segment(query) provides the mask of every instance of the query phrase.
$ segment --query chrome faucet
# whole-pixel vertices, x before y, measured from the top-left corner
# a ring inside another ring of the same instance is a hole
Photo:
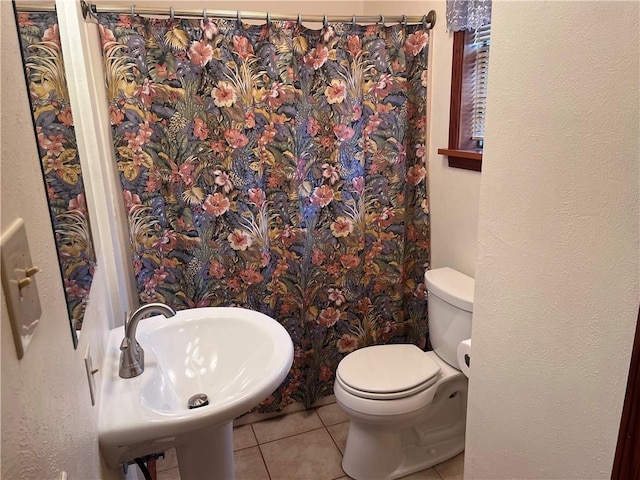
[[[140,375],[144,370],[144,351],[136,339],[136,332],[139,321],[150,315],[162,315],[168,318],[176,315],[176,311],[172,308],[162,303],[150,303],[140,307],[132,314],[127,313],[127,318],[125,324],[125,336],[120,346],[121,353],[119,375],[122,378],[132,378]]]

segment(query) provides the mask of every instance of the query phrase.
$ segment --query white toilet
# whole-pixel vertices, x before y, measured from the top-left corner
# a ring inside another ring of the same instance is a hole
[[[471,338],[471,321],[473,306],[474,279],[450,268],[426,271],[425,280],[428,291],[429,336],[434,351],[425,352],[412,344],[391,344],[366,347],[348,354],[338,365],[334,390],[337,403],[351,420],[342,464],[344,472],[356,480],[395,479],[429,467],[446,460],[463,451],[466,421],[467,378],[461,373],[457,358],[457,349],[460,342]]]

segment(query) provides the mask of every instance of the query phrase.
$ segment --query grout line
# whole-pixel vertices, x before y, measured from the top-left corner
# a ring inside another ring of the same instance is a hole
[[[326,427],[322,426],[321,427],[315,428],[301,432],[284,436],[276,439],[267,441],[262,443],[258,442],[258,445],[264,445],[288,438],[294,437],[300,435],[323,429],[326,429]]]
[[[268,465],[264,456],[260,445],[257,445],[260,454],[263,462],[263,464],[267,473],[269,480],[272,480],[271,473],[270,473]]]
[[[341,461],[344,455],[342,451],[338,445],[336,440],[335,440],[333,436],[327,427],[325,427],[329,436],[338,450],[339,454],[340,452]],[[343,422],[346,423],[348,422]],[[337,425],[339,425],[338,423]]]

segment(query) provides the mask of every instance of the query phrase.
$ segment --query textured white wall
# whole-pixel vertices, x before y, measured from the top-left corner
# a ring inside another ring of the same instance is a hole
[[[33,261],[40,269],[37,278],[43,313],[31,344],[23,359],[17,360],[3,291],[1,313],[1,349],[2,383],[1,418],[2,424],[1,475],[3,479],[29,479],[58,478],[60,471],[67,471],[71,479],[110,478],[110,472],[102,472],[96,433],[97,409],[91,405],[83,358],[87,344],[98,350],[102,349],[103,335],[107,328],[106,319],[100,313],[105,301],[103,268],[97,270],[78,350],[73,349],[68,318],[36,147],[18,43],[18,38],[10,2],[0,2],[2,31],[1,52],[2,83],[1,88],[2,121],[1,126],[1,225],[3,232],[19,216],[25,220]]]
[[[491,66],[485,157],[480,200],[478,258],[473,327],[473,364],[469,398],[465,474],[468,479],[513,478],[564,478],[597,479],[610,477],[625,388],[639,298],[639,90],[639,4],[635,2],[520,2],[498,1],[493,3]]]

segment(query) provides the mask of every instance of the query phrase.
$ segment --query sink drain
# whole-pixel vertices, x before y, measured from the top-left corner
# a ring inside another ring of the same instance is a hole
[[[203,393],[198,393],[200,394],[196,394],[189,398],[188,403],[188,405],[189,409],[193,409],[205,406],[209,404],[208,398],[207,395]]]

